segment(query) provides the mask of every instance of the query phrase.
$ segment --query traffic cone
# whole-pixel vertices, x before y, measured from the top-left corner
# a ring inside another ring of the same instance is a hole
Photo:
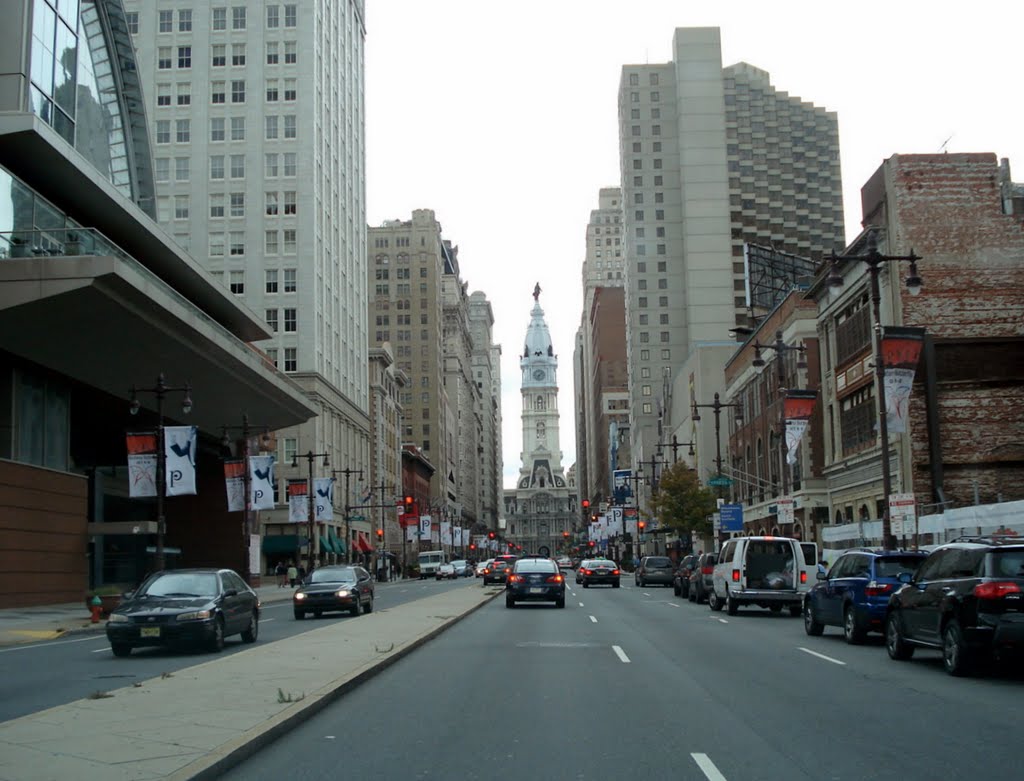
[[[91,618],[91,623],[99,623],[102,615],[102,601],[98,595],[95,595],[90,602]]]

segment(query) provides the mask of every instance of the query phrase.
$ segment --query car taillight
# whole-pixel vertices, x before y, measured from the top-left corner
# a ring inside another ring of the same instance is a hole
[[[592,571],[588,569],[583,569],[581,574],[588,575],[592,574]]]
[[[547,577],[547,582],[559,583],[563,582],[563,577],[559,574]]]
[[[489,574],[490,572],[490,570],[486,568],[485,567],[482,571],[482,574]]]
[[[705,575],[712,575],[713,573],[713,567],[706,566],[701,569],[702,574]]]
[[[801,584],[806,584],[807,580],[807,572],[805,571],[801,571],[800,576],[800,580]]]
[[[732,581],[735,582],[739,582],[740,580],[740,570],[736,569],[732,570]]]
[[[614,569],[611,574],[614,576],[621,574],[619,573],[621,572],[617,569]]]
[[[893,584],[881,584],[871,581],[865,588],[865,592],[866,596],[883,596],[890,593],[893,589]]]
[[[1008,594],[1021,592],[1019,585],[1015,582],[987,582],[976,585],[973,590],[974,595],[980,599],[998,599]]]

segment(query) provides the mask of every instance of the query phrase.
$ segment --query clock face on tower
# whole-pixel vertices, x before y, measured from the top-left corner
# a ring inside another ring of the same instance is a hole
[[[545,376],[544,370],[540,369],[536,369],[533,373],[533,377],[535,381],[540,381],[544,380]]]

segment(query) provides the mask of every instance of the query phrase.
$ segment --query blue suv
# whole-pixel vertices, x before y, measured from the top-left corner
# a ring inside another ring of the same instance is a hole
[[[818,581],[805,597],[802,610],[805,631],[809,635],[822,635],[825,626],[842,626],[845,639],[850,644],[862,643],[868,632],[884,633],[886,613],[890,595],[902,585],[899,576],[903,573],[913,574],[927,557],[927,552],[853,550],[842,554],[835,562],[827,574],[819,572],[817,576]]]

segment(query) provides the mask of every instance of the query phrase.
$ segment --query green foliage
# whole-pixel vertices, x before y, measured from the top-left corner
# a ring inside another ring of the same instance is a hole
[[[712,522],[709,517],[717,510],[716,496],[712,491],[700,484],[696,472],[683,463],[676,463],[662,473],[658,484],[658,488],[653,497],[653,509],[660,522],[679,532],[695,532],[699,534],[706,534],[712,531]]]

